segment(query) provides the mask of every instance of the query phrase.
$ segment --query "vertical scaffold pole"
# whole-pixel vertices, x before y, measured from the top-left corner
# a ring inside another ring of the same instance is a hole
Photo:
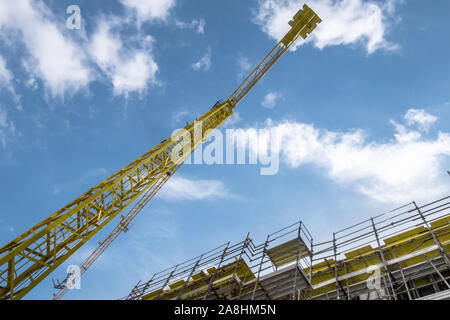
[[[255,284],[253,291],[251,300],[254,300],[255,294],[260,277],[261,270],[264,263],[265,255],[269,240],[269,237],[271,236],[268,235],[264,244],[261,261],[259,267]]]
[[[336,235],[337,234],[333,233],[333,242],[334,260],[334,272],[336,283],[336,287],[337,299],[340,300],[339,288],[340,286],[338,279],[337,259],[337,254],[336,239]]]
[[[140,281],[137,283],[135,287],[127,298],[127,300],[133,300],[137,298],[139,299],[144,295],[146,291],[150,286],[156,274],[157,273],[154,273],[151,279],[140,289],[139,290]]]
[[[196,269],[200,263],[204,255],[205,254],[202,254],[199,259],[195,264],[191,271],[189,276],[188,277],[185,281],[185,283],[183,287],[180,291],[178,295],[177,296],[176,300],[179,300],[181,297],[189,282]]]
[[[430,261],[426,255],[425,257],[427,261],[433,268],[440,277],[445,284],[448,288],[449,289],[450,289],[450,285],[449,284],[446,280],[445,278],[437,268],[432,262],[431,259]]]
[[[151,281],[148,281],[142,290],[143,293],[145,294],[146,291],[150,286],[154,279],[156,275],[156,273],[155,273],[150,280]]]
[[[401,263],[402,262],[398,262],[399,269],[401,274],[404,285],[408,296],[409,300],[413,300],[411,296],[410,290],[405,277],[404,274],[403,269]],[[393,251],[396,258],[398,258],[397,252],[396,251],[394,247]]]
[[[245,253],[245,250],[247,247],[249,240],[250,233],[248,233],[241,250],[239,256],[239,257],[236,262],[236,265],[234,269],[231,277],[228,282],[228,291],[229,297],[231,297],[231,293],[232,281],[235,276],[238,269],[241,265],[241,261],[244,253]]]
[[[349,280],[347,276],[346,282],[347,298],[347,300],[351,300],[350,295],[349,284]],[[347,273],[347,264],[344,260],[344,271],[346,275]]]
[[[296,300],[297,284],[297,279],[299,268],[298,264],[299,264],[300,253],[301,247],[301,232],[302,222],[299,222],[298,234],[297,241],[297,252],[295,268],[295,273],[293,291],[292,296],[292,300]],[[298,300],[298,295],[297,298]]]
[[[146,291],[150,286],[156,274],[157,273],[153,274],[152,278],[147,282],[143,288],[142,287],[141,293],[139,297],[140,298],[144,295]]]
[[[160,297],[164,290],[164,289],[168,284],[170,280],[173,276],[179,265],[177,264],[174,268],[169,276],[166,280],[164,284],[161,288],[161,290],[158,294],[156,298],[153,300],[157,300]]]
[[[378,234],[373,218],[371,218],[371,221],[374,232],[376,239],[380,256],[382,260],[383,265],[389,281],[390,288],[391,288],[394,300],[397,300],[397,296],[393,286],[392,277],[391,279],[392,276],[387,266],[384,255],[382,249]]]
[[[228,247],[229,249],[230,242],[228,242],[221,256],[221,259],[214,273],[211,277],[207,290],[203,298],[203,300],[206,300],[209,294],[209,290],[210,291],[213,284],[218,271],[220,268],[227,254]]]
[[[137,293],[138,289],[137,289],[139,286],[141,282],[141,280],[138,281],[138,282],[127,297],[126,296],[126,300],[132,300],[137,297],[138,297]]]
[[[313,264],[313,251],[314,253],[313,244],[313,239],[311,236],[311,242],[310,259],[310,273],[309,277],[310,295],[309,297],[311,301],[312,298],[312,293],[313,289],[312,284]]]
[[[433,231],[431,226],[425,218],[425,217],[420,209],[417,205],[415,201],[413,201],[413,203],[420,216],[423,221],[426,228],[432,237],[434,242],[437,247],[447,266],[448,267],[450,268],[450,260],[445,251],[441,243]]]

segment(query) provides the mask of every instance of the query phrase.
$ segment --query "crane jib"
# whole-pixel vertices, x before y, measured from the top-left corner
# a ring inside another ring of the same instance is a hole
[[[33,288],[131,204],[140,198],[138,202],[107,238],[83,265],[83,273],[117,236],[122,231],[126,229],[131,221],[165,183],[176,171],[189,154],[185,154],[181,157],[174,157],[182,147],[183,139],[169,139],[164,141],[107,179],[4,246],[0,248],[0,299],[21,299]],[[310,8],[304,5],[289,22],[291,29],[253,71],[231,96],[227,101],[218,103],[202,116],[184,128],[192,137],[192,151],[205,140],[206,136],[231,117],[234,108],[251,89],[300,36],[304,38],[313,31],[321,20]],[[197,131],[200,127],[202,134],[201,138],[197,140]]]

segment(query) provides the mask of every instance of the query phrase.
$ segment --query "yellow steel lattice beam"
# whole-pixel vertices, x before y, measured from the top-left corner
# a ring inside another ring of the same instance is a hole
[[[20,299],[61,264],[129,205],[151,188],[158,184],[176,167],[180,165],[189,154],[180,158],[174,157],[183,147],[186,142],[181,139],[175,140],[167,139],[110,177],[6,245],[0,248],[0,299]],[[311,9],[304,5],[289,23],[292,27],[287,34],[262,61],[227,101],[214,107],[198,119],[185,127],[192,137],[192,152],[213,130],[217,128],[233,114],[233,109],[237,104],[287,50],[299,36],[306,37],[321,20]],[[198,128],[206,135],[196,140]]]

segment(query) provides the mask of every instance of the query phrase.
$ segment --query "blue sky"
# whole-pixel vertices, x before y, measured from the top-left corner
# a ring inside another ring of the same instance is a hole
[[[121,235],[82,279],[82,289],[69,292],[66,297],[72,299],[112,299],[125,297],[138,280],[228,241],[241,241],[249,230],[256,242],[261,242],[267,234],[302,219],[316,240],[328,239],[332,231],[414,200],[423,203],[449,194],[450,144],[450,42],[448,38],[450,2],[438,0],[425,4],[421,1],[305,0],[324,20],[307,42],[299,41],[238,106],[227,128],[276,130],[283,137],[278,174],[262,177],[259,165],[184,165],[136,219],[128,233]],[[303,1],[285,0],[218,1],[214,0],[28,1],[0,0],[0,9],[0,244],[8,242],[144,153],[179,128],[206,112],[218,99],[226,99],[287,30],[290,17],[302,6]],[[67,266],[81,263],[119,221],[114,221],[25,297],[31,299],[51,299],[53,291],[51,278],[63,280]],[[66,8],[74,3],[81,8],[81,30],[66,29]]]

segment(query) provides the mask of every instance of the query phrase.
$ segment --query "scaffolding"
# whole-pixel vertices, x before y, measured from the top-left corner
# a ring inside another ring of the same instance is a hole
[[[269,235],[263,243],[256,245],[248,233],[243,241],[235,244],[227,243],[187,261],[155,274],[150,280],[138,283],[125,299],[136,300],[219,300],[332,300],[336,299],[359,300],[383,300],[450,299],[450,262],[448,253],[450,245],[450,196],[442,199],[420,206],[414,202],[371,218],[333,233],[329,241],[313,244],[313,238],[303,222],[298,222]]]

